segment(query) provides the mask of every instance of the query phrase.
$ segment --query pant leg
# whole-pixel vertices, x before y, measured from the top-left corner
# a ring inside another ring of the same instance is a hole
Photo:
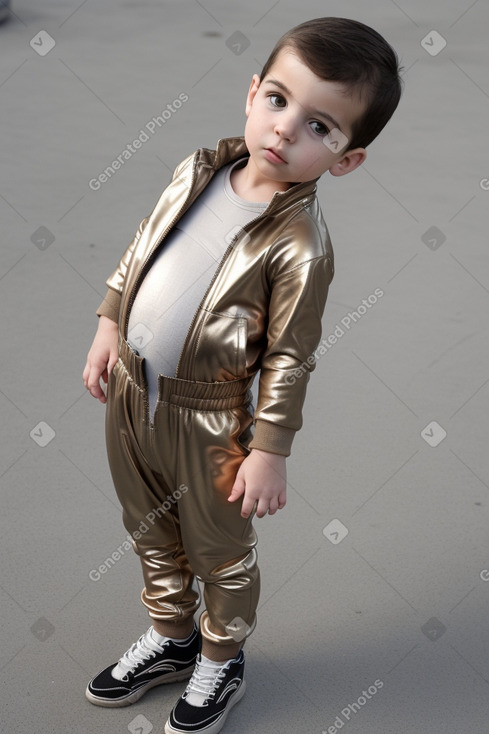
[[[155,412],[155,428],[160,435],[171,435],[174,452],[174,483],[184,491],[178,503],[182,540],[186,555],[195,574],[204,583],[206,608],[201,620],[201,634],[213,642],[228,644],[242,640],[253,631],[256,621],[256,609],[259,598],[260,578],[255,547],[257,541],[251,518],[241,518],[241,500],[231,503],[227,501],[240,465],[249,452],[239,441],[248,432],[252,419],[246,401],[250,397],[232,398],[213,398],[216,392],[226,391],[226,383],[197,383],[183,386],[191,395],[181,396],[173,394],[174,389],[182,390],[183,380],[160,377],[161,402]],[[202,398],[201,393],[207,390],[210,398]]]
[[[179,621],[194,614],[198,606],[198,594],[192,587],[193,573],[183,547],[178,505],[168,499],[172,492],[166,477],[155,466],[151,457],[154,446],[154,433],[145,413],[145,393],[128,373],[125,365],[120,360],[116,365],[109,379],[106,410],[106,439],[109,464],[115,488],[123,509],[123,524],[131,535],[134,549],[140,558],[145,585],[141,598],[152,618],[167,621]]]

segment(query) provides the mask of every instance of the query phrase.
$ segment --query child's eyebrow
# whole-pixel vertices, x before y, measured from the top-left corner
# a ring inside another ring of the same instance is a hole
[[[339,129],[341,132],[341,128],[337,121],[330,115],[326,113],[316,109],[310,108],[310,112],[316,115],[324,118],[328,120],[332,123],[334,127]],[[281,82],[275,79],[267,79],[263,84],[269,84],[277,87],[281,89],[291,96],[293,96],[292,92]]]

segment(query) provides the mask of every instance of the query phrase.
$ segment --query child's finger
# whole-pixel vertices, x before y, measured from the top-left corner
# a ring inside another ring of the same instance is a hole
[[[87,388],[90,394],[104,404],[106,402],[106,398],[105,393],[100,383],[100,374],[98,370],[92,369],[87,379]]]
[[[107,366],[108,374],[110,375],[114,367],[118,360],[118,353],[116,352],[115,354],[111,354]]]
[[[256,501],[249,497],[245,496],[243,500],[241,511],[241,516],[245,518],[249,517],[255,507]],[[259,514],[257,509],[257,516],[260,517],[263,516]],[[258,505],[259,507],[259,502]]]
[[[89,392],[94,398],[99,399],[103,396],[103,392],[99,383],[94,384],[90,385],[88,387]]]
[[[277,499],[273,498],[270,501],[270,502],[268,510],[268,514],[271,515],[275,514],[276,512],[279,508],[280,507]]]
[[[238,499],[244,493],[245,489],[245,484],[242,479],[237,477],[233,486],[231,493],[228,498],[228,501],[232,502]]]

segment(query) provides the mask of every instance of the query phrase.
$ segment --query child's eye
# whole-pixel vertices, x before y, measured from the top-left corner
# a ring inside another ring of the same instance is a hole
[[[329,133],[329,129],[322,123],[318,121],[312,121],[310,124],[312,128],[315,133],[321,136],[325,136]],[[313,126],[318,126],[315,130]]]
[[[276,93],[272,93],[268,95],[268,96],[272,105],[276,107],[280,107],[285,106],[286,103],[284,97],[280,94]],[[272,100],[272,99],[277,100],[277,102],[273,101]]]

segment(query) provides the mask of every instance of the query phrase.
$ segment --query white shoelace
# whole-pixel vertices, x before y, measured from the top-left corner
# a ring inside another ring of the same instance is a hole
[[[185,698],[190,705],[202,707],[205,701],[214,697],[217,688],[226,674],[225,669],[229,661],[222,663],[216,663],[207,659],[202,656],[201,660],[196,662],[194,671],[185,692]]]
[[[152,628],[151,626],[129,649],[121,658],[111,673],[112,677],[118,680],[124,680],[129,672],[133,672],[140,663],[145,661],[154,656],[157,652],[161,653],[164,649],[153,638],[151,634]]]

